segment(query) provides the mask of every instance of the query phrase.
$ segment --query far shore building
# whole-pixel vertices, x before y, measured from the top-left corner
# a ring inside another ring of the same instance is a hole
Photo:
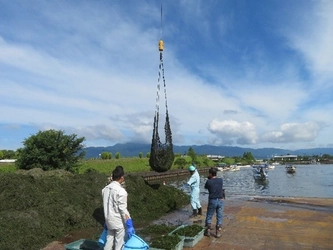
[[[276,156],[273,157],[274,161],[294,161],[298,160],[298,156],[296,155],[288,155],[290,154],[286,155]]]
[[[211,159],[212,161],[216,162],[220,161],[225,158],[225,156],[217,155],[207,155],[207,158]]]

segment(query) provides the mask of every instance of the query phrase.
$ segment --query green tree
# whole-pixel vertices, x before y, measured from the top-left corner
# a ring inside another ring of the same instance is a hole
[[[178,166],[178,169],[184,169],[184,168],[187,164],[186,159],[182,157],[177,157],[174,162],[174,165]]]
[[[105,152],[105,151],[101,153],[101,157],[103,160],[110,159],[112,158],[112,154],[109,152]]]
[[[205,166],[209,166],[210,163],[208,158],[207,157],[203,159],[203,163]]]
[[[84,137],[78,138],[76,134],[66,135],[65,136],[64,131],[50,130],[45,131],[40,131],[36,134],[29,137],[30,138],[25,139],[23,143],[24,147],[19,150],[18,158],[15,165],[20,169],[24,169],[27,170],[35,168],[41,168],[44,170],[63,169],[69,171],[74,172],[78,164],[79,160],[83,158],[85,154],[82,143],[85,139]]]
[[[120,159],[120,153],[118,151],[115,155],[116,160],[117,159]]]
[[[251,152],[244,152],[243,154],[243,158],[248,162],[250,163],[255,161],[255,159],[252,154]]]
[[[4,159],[4,154],[2,150],[0,150],[0,159]]]
[[[226,157],[223,159],[223,162],[227,164],[227,165],[231,165],[235,163],[235,159],[234,158]]]
[[[16,157],[16,152],[12,150],[1,150],[3,155],[2,156],[3,159],[15,159]],[[1,156],[0,158],[1,160]]]
[[[191,157],[192,162],[195,162],[197,158],[197,154],[196,153],[192,147],[190,147],[188,151],[187,155]]]
[[[141,151],[139,154],[139,155],[140,160],[143,156],[143,153]]]

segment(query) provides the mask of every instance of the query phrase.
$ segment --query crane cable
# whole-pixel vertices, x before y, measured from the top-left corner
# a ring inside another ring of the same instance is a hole
[[[172,139],[172,135],[169,118],[167,100],[166,83],[164,73],[163,55],[164,45],[162,38],[163,13],[162,4],[162,0],[161,1],[161,24],[159,45],[160,59],[158,77],[157,89],[156,102],[156,106],[154,120],[154,124],[152,140],[151,151],[149,162],[152,169],[158,172],[164,172],[170,169],[173,163],[174,157]],[[165,143],[163,144],[161,143],[159,134],[158,130],[159,118],[159,107],[161,86],[160,85],[161,79],[163,82],[166,117],[164,129],[165,133]]]
[[[161,17],[160,36],[159,44],[160,58],[159,68],[158,77],[157,91],[156,102],[156,111],[157,115],[159,112],[160,94],[161,88],[160,84],[161,80],[161,76],[163,82],[164,92],[165,102],[166,112],[168,112],[167,98],[166,87],[166,83],[165,79],[164,70],[163,57],[164,43],[162,39],[163,25],[163,15],[162,0],[161,0],[160,19]]]

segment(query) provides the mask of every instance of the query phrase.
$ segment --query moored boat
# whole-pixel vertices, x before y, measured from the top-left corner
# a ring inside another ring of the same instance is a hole
[[[288,165],[284,168],[286,168],[287,173],[295,173],[296,171],[296,166],[290,165]]]

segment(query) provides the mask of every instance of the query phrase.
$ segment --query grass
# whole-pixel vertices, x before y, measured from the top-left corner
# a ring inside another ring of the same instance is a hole
[[[87,160],[83,160],[79,168],[79,173],[83,173],[87,171],[89,169],[93,169],[101,173],[111,174],[111,173],[115,167],[119,165],[123,166],[126,172],[126,173],[139,172],[143,172],[150,171],[149,160],[148,158],[143,158],[135,157],[133,158],[125,158],[115,159],[105,160],[97,159]]]
[[[7,173],[11,172],[15,172],[16,170],[16,168],[15,163],[0,163],[0,173],[3,172],[7,172]]]
[[[100,173],[104,173],[110,175],[114,168],[118,165],[122,165],[124,168],[126,173],[145,172],[152,171],[149,164],[149,158],[129,157],[128,158],[112,159],[107,160],[97,159],[88,159],[80,161],[79,173],[84,173],[88,171],[95,170]],[[0,163],[0,172],[15,172],[16,170],[15,163]],[[184,166],[180,166],[173,164],[171,168],[172,170],[177,169],[186,168],[191,165],[192,159],[188,156],[182,157],[185,159],[187,164]],[[204,166],[204,162],[208,162],[208,166],[214,166],[215,164],[214,162],[204,157],[198,157],[198,161],[200,166]]]

